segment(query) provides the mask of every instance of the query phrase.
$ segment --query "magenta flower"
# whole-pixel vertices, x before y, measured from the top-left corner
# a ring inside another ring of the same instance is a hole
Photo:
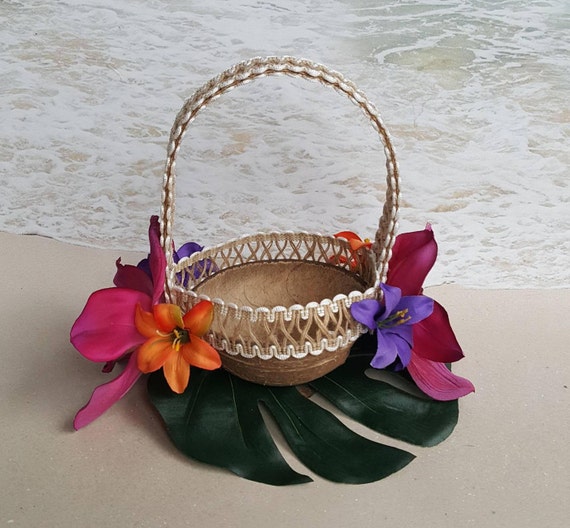
[[[447,312],[440,304],[434,301],[432,314],[413,326],[413,343],[410,360],[407,366],[408,372],[422,391],[436,400],[453,400],[475,391],[473,384],[468,380],[454,374],[447,368],[446,363],[456,362],[464,356],[450,324]],[[434,264],[437,256],[437,244],[430,224],[422,231],[401,234],[396,239],[389,265],[389,270],[386,283],[399,288],[404,296],[422,294],[423,282]]]
[[[408,296],[402,296],[399,288],[382,284],[383,299],[382,303],[374,299],[366,299],[351,305],[351,313],[354,319],[376,332],[377,340],[377,351],[371,362],[371,366],[378,369],[383,369],[392,364],[395,370],[400,370],[408,365],[411,359],[411,349],[413,345],[413,326],[428,317],[433,312],[433,300],[422,295]]]
[[[148,260],[150,275],[137,266],[123,265],[117,260],[117,270],[114,280],[115,288],[108,288],[94,292],[89,298],[84,309],[72,327],[70,337],[71,342],[80,353],[89,360],[97,362],[105,362],[103,372],[110,372],[118,360],[129,358],[126,367],[118,377],[96,388],[89,401],[77,414],[74,421],[74,429],[79,429],[92,422],[126,394],[141,375],[133,350],[147,339],[139,333],[135,325],[135,311],[138,304],[144,311],[151,311],[153,306],[162,300],[166,262],[160,243],[158,216],[152,216],[149,229],[150,253]]]
[[[117,271],[113,281],[116,287],[96,291],[89,298],[84,309],[72,327],[70,338],[73,345],[83,356],[92,361],[105,363],[102,371],[107,373],[112,371],[117,361],[129,358],[125,369],[114,379],[96,388],[89,401],[77,414],[74,421],[74,428],[79,429],[92,422],[126,394],[142,374],[138,367],[136,349],[146,341],[148,337],[141,334],[135,323],[135,313],[138,304],[144,312],[152,312],[152,307],[163,302],[163,288],[166,265],[165,257],[160,244],[160,230],[157,216],[152,216],[149,231],[150,254],[136,266],[122,264],[119,258],[116,263]],[[173,253],[176,261],[203,249],[197,243],[189,242]]]

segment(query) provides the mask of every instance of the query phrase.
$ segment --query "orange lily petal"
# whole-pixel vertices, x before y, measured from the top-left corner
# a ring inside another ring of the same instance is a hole
[[[153,310],[154,318],[159,329],[163,332],[170,333],[176,328],[183,328],[184,323],[182,317],[182,313],[179,306],[173,304],[161,303],[153,306]]]
[[[190,331],[190,335],[201,337],[209,330],[214,316],[213,305],[210,301],[202,300],[183,316],[184,328]]]
[[[335,234],[334,233],[334,237],[339,238],[343,238],[349,241],[355,239],[359,241],[363,240],[355,233],[351,231],[342,231]]]
[[[168,359],[174,352],[172,345],[172,340],[170,336],[165,336],[157,335],[149,339],[139,347],[137,355],[137,364],[140,371],[144,373],[153,372],[161,368]]]
[[[136,307],[135,314],[135,324],[137,331],[145,337],[149,338],[153,337],[157,335],[158,328],[154,319],[153,313],[144,311],[139,303]]]
[[[170,356],[164,364],[163,371],[168,384],[173,392],[180,394],[184,392],[188,384],[190,373],[190,365],[185,360],[182,353],[175,353]]]
[[[356,251],[362,248],[362,247],[371,248],[372,242],[368,240],[363,240],[355,233],[351,231],[341,231],[343,232],[336,233],[333,237],[340,238],[344,238],[348,241],[350,246],[353,251]]]
[[[349,240],[349,242],[350,246],[353,251],[356,251],[364,247],[365,248],[371,248],[372,244],[370,241],[366,241],[351,239],[353,240]]]
[[[191,336],[191,341],[181,346],[180,351],[186,362],[193,366],[195,366],[207,370],[214,370],[221,367],[221,360],[219,354],[213,347],[203,340],[195,336]]]

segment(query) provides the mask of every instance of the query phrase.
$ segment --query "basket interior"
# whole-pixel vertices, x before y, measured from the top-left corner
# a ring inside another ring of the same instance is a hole
[[[211,298],[221,298],[224,302],[252,308],[282,306],[305,305],[311,302],[319,302],[325,299],[331,299],[340,294],[348,295],[351,291],[364,291],[368,286],[360,276],[330,264],[304,261],[277,261],[275,262],[260,262],[244,264],[223,270],[208,278],[194,288],[195,293],[206,295]]]
[[[346,240],[324,235],[304,233],[270,233],[246,236],[196,253],[178,262],[170,275],[174,280],[170,288],[171,300],[187,311],[202,297],[213,299],[215,315],[208,337],[214,347],[230,356],[235,357],[283,360],[292,357],[299,359],[319,355],[324,352],[346,351],[362,330],[350,314],[350,303],[366,298],[372,298],[376,293],[375,286],[379,280],[374,253],[365,249],[354,251]]]
[[[363,292],[375,285],[378,279],[374,254],[370,251],[353,251],[345,240],[317,234],[301,233],[271,233],[246,236],[202,251],[182,260],[176,267],[176,283],[173,289],[183,303],[187,293],[192,296],[205,295],[212,299],[220,299],[226,304],[255,308],[300,305],[332,299],[341,294],[347,295],[353,292]]]

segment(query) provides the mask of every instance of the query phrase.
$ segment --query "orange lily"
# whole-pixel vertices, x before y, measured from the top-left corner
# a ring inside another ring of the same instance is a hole
[[[350,246],[351,250],[354,255],[358,250],[363,249],[369,250],[372,246],[372,242],[367,238],[363,240],[355,233],[351,231],[344,231],[334,234],[334,238],[343,238],[347,240]],[[336,262],[341,263],[346,263],[347,259],[343,256],[335,257]],[[351,268],[356,268],[357,264],[356,258],[353,257],[350,261]]]
[[[355,233],[351,231],[342,231],[334,235],[335,238],[343,238],[347,240],[352,250],[353,251],[357,251],[362,248],[370,249],[372,246],[372,242],[367,238],[363,240]]]
[[[207,370],[213,370],[221,367],[221,360],[217,351],[201,338],[209,330],[213,317],[213,306],[211,302],[202,300],[183,316],[180,307],[176,305],[163,303],[154,305],[152,312],[147,312],[138,304],[135,316],[135,324],[138,332],[148,339],[141,345],[137,352],[137,359],[138,369],[145,374],[163,368],[165,377],[171,389],[178,394],[183,393],[188,384],[190,373],[190,366],[195,366]]]

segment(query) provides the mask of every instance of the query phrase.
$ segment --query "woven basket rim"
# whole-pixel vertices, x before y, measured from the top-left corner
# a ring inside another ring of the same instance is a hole
[[[305,305],[295,304],[288,307],[282,305],[278,305],[271,307],[262,307],[254,308],[244,305],[240,306],[234,303],[225,302],[222,298],[211,298],[204,294],[198,294],[191,290],[175,287],[174,290],[194,298],[198,301],[203,300],[209,301],[224,310],[232,310],[237,312],[250,314],[250,318],[252,322],[262,319],[272,322],[277,318],[278,314],[284,314],[283,317],[286,321],[291,319],[294,312],[301,312],[301,318],[305,320],[309,318],[308,313],[310,311],[328,308],[332,308],[336,313],[341,302],[348,307],[354,303],[366,299],[376,297],[377,292],[377,288],[371,287],[362,292],[354,290],[348,294],[338,294],[332,299],[324,299],[319,302],[315,301],[311,301]]]
[[[177,283],[171,288],[175,291],[191,297],[197,301],[202,300],[210,301],[221,310],[238,312],[242,315],[247,314],[250,321],[256,321],[260,318],[272,322],[277,316],[283,316],[285,320],[291,319],[293,312],[301,312],[301,319],[307,319],[310,311],[321,311],[328,308],[338,312],[340,303],[347,307],[354,303],[367,298],[373,298],[378,297],[380,280],[374,253],[370,251],[367,255],[375,275],[374,284],[362,291],[354,290],[346,294],[341,292],[332,298],[326,298],[319,301],[313,301],[303,304],[264,306],[256,308],[246,305],[239,305],[225,301],[220,297],[212,298],[206,295],[198,293]],[[313,232],[301,231],[272,231],[243,235],[201,250],[181,259],[174,267],[175,273],[179,273],[189,266],[203,260],[207,259],[209,255],[226,246],[242,244],[261,238],[268,240],[273,240],[282,236],[294,236],[324,239],[341,246],[350,247],[346,239]],[[281,260],[256,260],[242,265],[258,263],[287,262],[288,258]],[[299,262],[313,262],[319,265],[319,262],[299,259]],[[332,268],[347,269],[330,263]],[[226,268],[224,271],[232,268]]]

